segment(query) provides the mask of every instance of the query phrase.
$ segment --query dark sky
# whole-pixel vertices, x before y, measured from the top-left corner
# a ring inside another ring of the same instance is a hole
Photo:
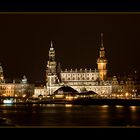
[[[106,56],[108,60],[108,71],[109,75],[115,75],[115,74],[131,72],[135,70],[140,70],[140,55],[139,57],[140,49],[140,14],[94,14],[96,13],[88,14],[73,14],[69,13],[61,14],[48,14],[50,13],[42,14],[24,14],[18,13],[20,14],[0,14],[0,61],[3,67],[4,71],[4,76],[11,79],[16,78],[21,78],[24,74],[32,82],[41,80],[41,81],[45,79],[45,71],[48,58],[48,53],[50,46],[51,39],[53,41],[54,47],[56,51],[56,58],[61,64],[62,69],[69,68],[90,68],[94,69],[97,68],[96,62],[99,55],[100,39],[100,33],[103,32],[104,34],[104,44],[106,52]]]

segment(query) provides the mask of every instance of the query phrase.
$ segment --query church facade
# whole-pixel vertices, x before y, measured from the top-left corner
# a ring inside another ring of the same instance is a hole
[[[109,81],[107,81],[107,60],[105,56],[105,50],[103,42],[103,33],[101,33],[101,44],[99,53],[99,57],[97,60],[97,70],[96,68],[94,69],[68,69],[62,70],[60,66],[60,63],[57,63],[55,57],[55,50],[53,46],[53,45],[52,41],[51,44],[49,52],[49,58],[47,63],[46,72],[46,87],[47,93],[48,95],[52,95],[57,89],[63,86],[69,86],[78,91],[79,93],[85,91],[92,91],[96,92],[96,93],[104,96],[107,95],[107,96],[111,94],[112,90],[112,87]]]

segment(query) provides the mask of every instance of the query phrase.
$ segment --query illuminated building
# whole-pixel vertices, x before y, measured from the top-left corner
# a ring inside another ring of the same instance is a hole
[[[125,98],[129,96],[129,98],[134,98],[138,96],[138,93],[140,93],[140,86],[139,79],[138,81],[134,75],[129,75],[127,76],[123,76],[119,77],[121,76],[116,77],[118,76],[113,76],[112,79],[112,96],[121,98]]]
[[[63,99],[61,98],[71,100],[72,99],[77,96],[75,95],[78,95],[78,92],[72,88],[68,86],[63,86],[61,87],[54,92],[53,97],[55,99]]]
[[[55,52],[52,41],[51,44],[49,52],[49,59],[47,63],[46,74],[46,82],[47,94],[51,95],[52,94],[58,89],[62,87],[64,85],[70,86],[72,88],[78,91],[79,93],[84,88],[86,88],[87,91],[93,91],[98,94],[105,95],[110,95],[112,91],[112,87],[110,83],[106,79],[107,75],[107,71],[106,67],[107,63],[107,59],[105,57],[105,50],[103,44],[103,32],[101,35],[101,45],[99,54],[100,54],[98,59],[97,62],[98,66],[98,70],[96,69],[83,69],[77,70],[79,69],[72,70],[74,69],[67,70],[69,69],[62,70],[60,66],[60,63],[57,63],[55,60]]]
[[[97,61],[98,68],[99,72],[100,80],[105,80],[107,77],[107,71],[106,67],[107,63],[107,60],[105,56],[105,51],[103,43],[103,33],[101,33],[101,44],[100,51],[100,55]]]
[[[33,97],[39,97],[40,95],[45,96],[46,94],[46,90],[45,86],[35,86],[34,90],[34,94]]]
[[[27,80],[26,76],[23,76],[23,78],[20,83],[16,83],[14,80],[13,83],[9,83],[3,82],[0,83],[0,97],[10,97],[21,98],[19,97],[23,98],[27,98],[33,95],[34,93],[34,86],[33,84],[29,84],[27,81]],[[1,65],[1,69],[2,71],[2,67]],[[3,81],[5,81],[4,78]]]

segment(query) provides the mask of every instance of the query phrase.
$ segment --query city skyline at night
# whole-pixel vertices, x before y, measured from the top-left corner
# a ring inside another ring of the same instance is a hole
[[[32,3],[20,2],[14,2],[6,3],[3,1],[0,5],[0,83],[0,127],[3,128],[114,128],[140,128],[140,63],[139,59],[140,55],[140,4],[137,2],[97,2],[60,2],[36,2]]]
[[[53,42],[53,44],[56,51],[57,61],[60,62],[62,69],[69,68],[77,69],[84,68],[97,68],[97,64],[96,62],[99,54],[98,53],[100,45],[100,33],[103,32],[104,34],[104,44],[108,63],[107,68],[109,76],[110,75],[122,74],[132,72],[135,70],[139,70],[139,38],[140,30],[139,25],[140,21],[139,18],[139,14],[99,14],[100,13],[79,14],[73,13],[57,14],[55,13],[51,14],[47,13],[43,14],[20,14],[0,14],[1,21],[0,26],[1,29],[0,34],[1,41],[0,42],[1,50],[0,61],[3,67],[5,77],[13,79],[14,78],[19,78],[26,75],[30,82],[39,81],[45,81],[45,70],[48,58],[48,52],[50,45],[51,39]]]

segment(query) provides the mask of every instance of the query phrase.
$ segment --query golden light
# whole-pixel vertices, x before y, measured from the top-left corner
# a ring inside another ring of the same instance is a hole
[[[65,107],[72,107],[72,104],[65,104]]]
[[[127,97],[129,95],[126,91],[125,96]]]
[[[26,97],[26,93],[25,95],[24,93],[22,97]]]
[[[130,107],[132,111],[136,111],[136,106],[130,106]]]
[[[79,96],[74,96],[74,99],[77,99],[78,97]]]
[[[124,106],[118,105],[115,106],[118,108],[122,108]]]
[[[135,92],[134,88],[132,91]]]
[[[59,94],[55,95],[55,98],[63,98],[65,96],[62,94]]]
[[[66,96],[66,99],[69,100],[73,100],[73,96]]]
[[[104,108],[108,107],[108,105],[102,105],[103,109]]]
[[[11,89],[11,86],[8,86],[8,89]]]

